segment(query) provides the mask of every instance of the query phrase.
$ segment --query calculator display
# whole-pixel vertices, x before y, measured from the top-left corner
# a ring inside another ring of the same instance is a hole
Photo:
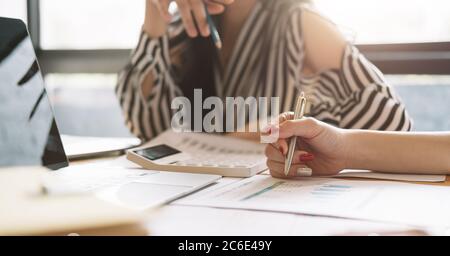
[[[153,161],[156,160],[169,156],[176,154],[181,153],[180,151],[166,145],[159,145],[151,147],[134,151],[135,153],[148,159]]]

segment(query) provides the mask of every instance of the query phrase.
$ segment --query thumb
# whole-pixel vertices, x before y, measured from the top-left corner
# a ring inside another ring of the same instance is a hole
[[[320,133],[323,128],[317,120],[307,117],[309,118],[304,118],[297,120],[288,120],[284,122],[279,125],[279,139],[283,139],[295,136],[301,137],[306,139],[310,139],[316,136]]]

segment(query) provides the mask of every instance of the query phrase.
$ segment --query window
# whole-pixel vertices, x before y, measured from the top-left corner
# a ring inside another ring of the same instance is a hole
[[[27,5],[26,0],[0,0],[0,17],[4,17],[21,19],[25,22],[27,22]]]
[[[408,112],[413,119],[413,129],[417,131],[450,131],[450,109],[448,101],[450,97],[450,75],[388,75],[386,77],[389,83],[395,87],[395,91],[400,97],[404,103]]]
[[[41,49],[120,49],[133,48],[137,42],[145,11],[145,1],[116,0],[112,1],[108,0],[73,0],[69,1],[51,0],[40,0],[41,41]]]
[[[361,44],[390,43],[406,43],[429,42],[450,41],[450,1],[446,0],[410,0],[406,1],[390,0],[379,0],[375,1],[359,0],[315,0],[316,5],[321,12],[329,17],[346,31],[350,30],[354,37],[356,43]]]

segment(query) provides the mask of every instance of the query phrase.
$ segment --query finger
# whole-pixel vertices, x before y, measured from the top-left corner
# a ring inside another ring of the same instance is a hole
[[[285,112],[281,114],[280,113],[279,119],[279,123],[282,123],[288,120],[292,120],[294,117],[294,112]]]
[[[270,173],[273,177],[282,178],[288,178],[299,177],[312,176],[313,174],[312,169],[307,166],[308,165],[302,164],[295,164],[291,165],[291,167],[287,175],[284,174],[284,163],[277,162],[268,160],[270,161],[267,161],[267,165],[270,171]]]
[[[288,120],[290,120],[294,118],[294,113],[292,112],[283,112],[285,113],[281,113],[278,117],[272,118],[271,117],[269,123],[265,126],[261,128],[261,132],[264,133],[273,133],[277,131],[279,127],[278,128],[279,124],[280,124]]]
[[[211,15],[215,15],[223,13],[225,10],[225,9],[224,5],[219,4],[209,1],[207,1],[206,4],[208,11]]]
[[[297,151],[294,151],[292,160],[292,164],[305,164],[309,161],[313,160],[314,158],[314,156],[312,154],[305,151],[299,150],[295,150]]]
[[[268,160],[280,162],[284,162],[285,158],[284,156],[277,147],[272,144],[268,144],[265,149],[265,154],[268,159]]]
[[[288,152],[288,143],[286,139],[278,139],[278,141],[276,143],[277,146],[283,155],[286,155]]]
[[[277,148],[270,144],[266,146],[265,150],[265,154],[268,159],[268,160],[273,161],[280,162],[278,163],[284,164],[286,157],[286,156],[281,153]],[[293,154],[292,164],[298,164],[305,163],[308,161],[313,160],[314,156],[311,154],[305,151],[300,150],[296,150]]]
[[[283,139],[284,138],[290,138],[288,137],[296,136],[308,139],[312,138],[318,135],[322,129],[318,121],[312,118],[307,117],[297,120],[288,120],[284,122],[279,125],[279,138]]]
[[[188,36],[192,37],[196,37],[198,36],[198,32],[195,25],[192,17],[191,10],[189,2],[189,0],[176,0],[177,6],[178,4],[178,9],[180,14]]]
[[[198,29],[199,30],[201,35],[205,37],[209,36],[210,32],[207,21],[204,3],[200,0],[190,0],[190,4],[192,9],[193,15],[195,19]]]
[[[159,14],[163,15],[161,4],[159,0],[150,0],[150,3],[157,8],[157,9],[159,13]]]
[[[160,7],[160,11],[168,23],[169,21],[170,23],[172,16],[169,11],[169,7],[171,0],[161,0],[159,5]]]
[[[265,144],[269,144],[271,143],[273,144],[277,142],[279,138],[278,133],[278,128],[279,130],[278,123],[274,124],[272,123],[268,125],[261,128],[260,131],[260,142]]]
[[[294,113],[292,112],[284,112],[278,116],[278,118],[277,122],[273,119],[271,119],[270,123],[264,127],[261,128],[261,132],[266,133],[272,133],[277,132],[279,127],[276,125],[278,125],[288,120],[289,120],[293,119],[294,115]]]
[[[215,15],[223,13],[225,10],[225,6],[234,3],[234,0],[206,0],[205,2],[209,13],[212,15]]]
[[[215,3],[223,5],[229,5],[235,2],[233,1],[235,0],[207,0],[207,2]]]
[[[287,151],[288,151],[288,147],[287,143],[284,139],[280,139],[273,143],[270,143],[270,145],[271,145],[277,149],[282,155],[286,155]]]
[[[270,173],[273,177],[282,178],[291,177],[295,177],[296,175],[292,172],[290,171],[286,176],[284,173],[284,163],[276,162],[277,161],[268,160],[266,164],[270,171]],[[291,166],[291,170],[292,168],[294,166]]]
[[[296,149],[298,150],[302,150],[308,152],[314,151],[314,147],[313,149],[306,141],[305,143],[305,140],[299,137],[297,137]]]
[[[272,120],[269,124],[261,129],[261,131],[262,135],[267,137],[271,139],[272,141],[274,140],[278,140],[279,138],[279,132],[280,124],[288,120],[292,120],[294,117],[294,113],[292,112],[283,112],[285,113],[280,114],[276,120]],[[270,141],[268,139],[266,143],[274,143]],[[287,143],[283,143],[281,144],[285,144]]]

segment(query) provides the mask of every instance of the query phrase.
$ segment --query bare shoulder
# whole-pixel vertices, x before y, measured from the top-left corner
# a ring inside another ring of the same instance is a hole
[[[336,69],[340,68],[342,60],[341,60],[347,44],[348,43],[335,24],[312,9],[306,8],[302,9],[301,24],[303,38],[305,50],[305,62],[309,69],[316,72],[327,69]]]

